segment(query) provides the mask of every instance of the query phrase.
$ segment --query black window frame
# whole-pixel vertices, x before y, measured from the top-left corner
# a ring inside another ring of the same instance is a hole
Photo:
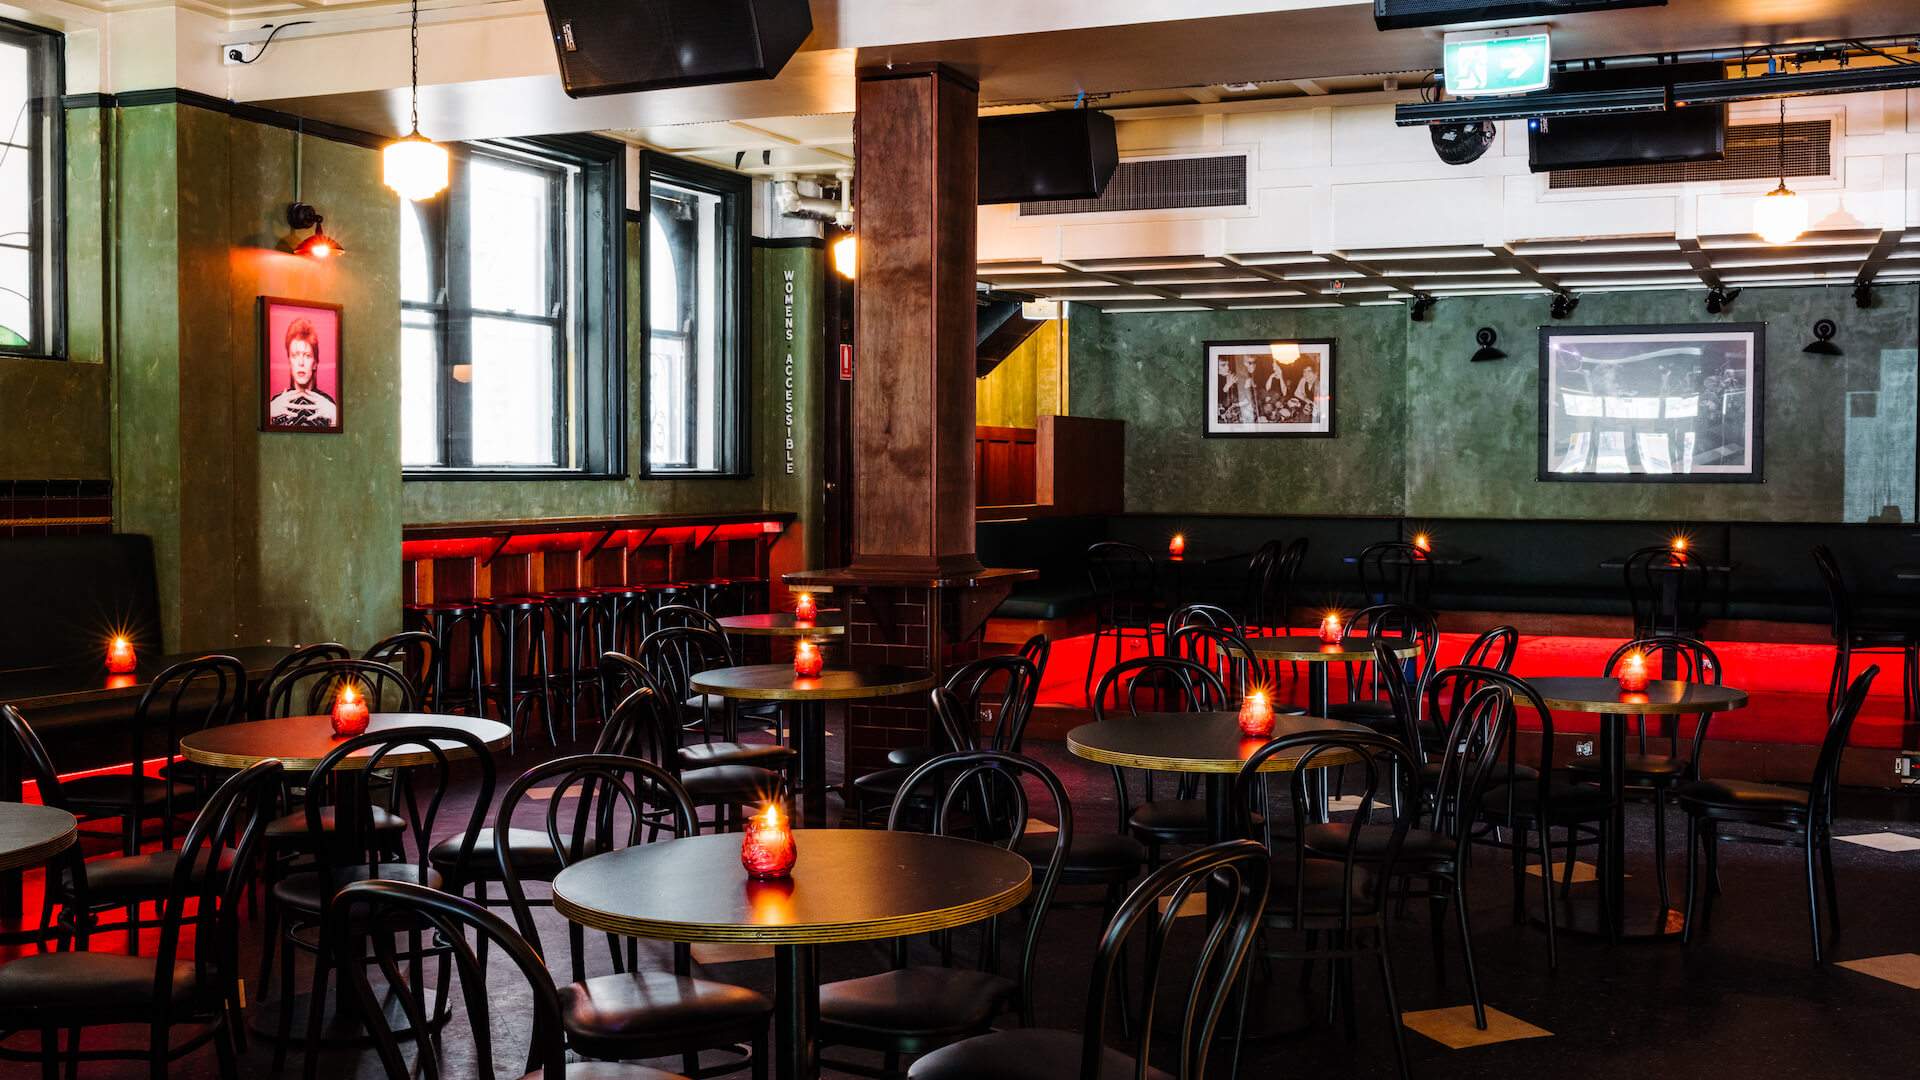
[[[651,150],[640,151],[640,209],[627,212],[638,224],[643,303],[640,319],[641,414],[649,428],[638,454],[640,476],[655,479],[735,479],[752,477],[751,293],[751,182],[748,176]],[[726,336],[719,344],[718,368],[728,383],[716,397],[716,467],[709,469],[672,465],[660,466],[651,461],[652,387],[651,221],[653,185],[656,179],[718,197],[721,207],[720,280],[729,285],[716,300],[716,325]]]
[[[0,358],[65,360],[67,355],[66,254],[66,164],[64,90],[64,35],[56,31],[0,17],[0,39],[27,47],[35,70],[29,72],[26,124],[43,137],[35,143],[30,164],[29,231],[31,336],[26,346],[0,345]],[[7,132],[0,132],[0,149],[10,150]]]
[[[426,311],[436,319],[440,465],[403,464],[404,480],[581,480],[626,478],[625,258],[626,147],[595,136],[570,135],[494,140],[451,145],[450,188],[437,198],[414,204],[427,243],[430,302],[401,300],[403,326],[408,311]],[[566,197],[552,199],[549,288],[567,300],[563,314],[543,316],[476,310],[471,302],[466,176],[475,155],[556,169],[578,169],[579,197],[570,208]],[[556,406],[561,420],[554,433],[556,465],[516,466],[472,463],[469,391],[453,376],[454,358],[468,357],[474,318],[523,320],[553,326]],[[574,237],[571,266],[566,265],[568,233]]]

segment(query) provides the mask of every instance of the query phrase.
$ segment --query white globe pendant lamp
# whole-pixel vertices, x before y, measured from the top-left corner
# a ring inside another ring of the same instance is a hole
[[[419,15],[418,0],[412,0],[410,20],[411,44],[411,129],[408,135],[383,148],[383,178],[386,185],[404,198],[415,202],[434,197],[446,188],[449,178],[449,155],[447,149],[421,136],[418,127]]]
[[[1780,106],[1779,151],[1780,179],[1777,187],[1756,201],[1754,220],[1754,231],[1770,244],[1783,245],[1793,243],[1805,232],[1808,224],[1808,209],[1804,199],[1788,187],[1785,181],[1785,99]]]

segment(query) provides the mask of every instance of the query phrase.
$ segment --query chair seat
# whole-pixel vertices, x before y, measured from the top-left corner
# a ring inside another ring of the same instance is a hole
[[[1553,822],[1599,820],[1608,810],[1610,799],[1606,791],[1598,786],[1555,779],[1549,781],[1550,816]],[[1492,818],[1504,818],[1508,804],[1508,792],[1512,791],[1512,803],[1516,817],[1536,821],[1541,813],[1539,784],[1536,780],[1509,785],[1503,784],[1489,788],[1481,799],[1482,812]]]
[[[718,741],[709,743],[698,743],[682,747],[679,752],[683,769],[692,769],[729,765],[752,765],[774,769],[783,769],[796,754],[792,748],[775,743],[754,743]]]
[[[270,821],[265,829],[265,837],[270,844],[280,843],[294,838],[302,838],[308,833],[306,813],[303,809]],[[374,832],[399,832],[405,828],[405,819],[378,805],[372,807],[371,819]],[[336,816],[334,807],[325,807],[321,815],[321,828],[330,833],[336,829]]]
[[[1799,811],[1804,813],[1809,803],[1809,792],[1764,783],[1726,779],[1694,780],[1675,789],[1675,796],[1680,802],[1710,809]]]
[[[153,1003],[157,961],[154,957],[87,951],[24,955],[0,965],[0,1011],[45,1009],[114,1010],[123,1007],[146,1009]],[[197,992],[196,975],[192,961],[174,965],[171,1000],[180,1005],[192,1003]]]
[[[757,804],[766,800],[782,788],[781,774],[768,769],[746,765],[722,765],[684,771],[679,778],[694,802],[700,804]]]
[[[891,798],[896,795],[913,770],[906,767],[894,767],[860,775],[853,780],[853,787],[861,792]],[[929,791],[937,790],[938,784],[929,784],[924,787]]]
[[[1628,784],[1672,783],[1686,775],[1689,765],[1686,760],[1667,755],[1649,754],[1625,754],[1622,759],[1623,773]],[[1580,758],[1568,763],[1568,771],[1584,778],[1605,775],[1605,762],[1596,756],[1589,758]]]
[[[563,1022],[572,1043],[584,1052],[613,1043],[644,1043],[655,1038],[674,1049],[700,1043],[704,1035],[718,1039],[730,1032],[764,1026],[774,1007],[770,999],[759,992],[732,984],[656,971],[608,974],[558,988]]]
[[[1362,700],[1329,704],[1326,713],[1327,718],[1362,724],[1372,727],[1387,725],[1398,725],[1399,721],[1390,702],[1377,700]]]
[[[331,872],[323,876],[321,871],[308,871],[291,875],[274,883],[272,892],[276,901],[295,910],[317,915],[327,899],[350,882],[373,879],[417,883],[436,889],[444,889],[446,879],[437,871],[429,867],[423,883],[417,865],[397,863],[379,863],[370,874],[367,866],[360,866]]]
[[[1083,1038],[1079,1032],[1041,1028],[1021,1028],[989,1033],[945,1046],[915,1060],[908,1073],[910,1080],[1057,1080],[1080,1077]],[[1133,1080],[1136,1074],[1134,1059],[1111,1047],[1103,1047],[1096,1074],[1097,1080]],[[1172,1075],[1149,1065],[1143,1073],[1147,1080],[1172,1080]]]
[[[165,850],[129,856],[96,859],[86,863],[87,901],[91,904],[123,903],[136,899],[162,899],[169,895],[178,862],[178,850]],[[223,872],[230,870],[233,863],[231,850],[222,853],[219,866]],[[201,861],[202,870],[205,864],[204,855]]]
[[[494,847],[494,828],[485,827],[478,831],[466,867],[459,866],[459,854],[463,836],[454,835],[437,842],[429,851],[429,864],[455,882],[500,881],[501,874]],[[550,880],[563,869],[563,864],[545,830],[510,828],[507,837],[509,855],[518,874],[527,880]]]
[[[1064,867],[1064,877],[1117,875],[1124,879],[1132,877],[1147,861],[1148,855],[1145,846],[1133,837],[1115,833],[1074,834],[1070,839]],[[1045,866],[1052,856],[1055,838],[1053,833],[1028,833],[1014,846],[1017,852],[1037,866]]]
[[[1204,842],[1208,832],[1206,809],[1204,801],[1191,799],[1172,799],[1142,803],[1135,808],[1129,818],[1129,827],[1137,833],[1151,837],[1160,843]]]
[[[196,790],[193,784],[184,779],[170,780],[156,776],[144,776],[137,779],[129,774],[101,774],[61,782],[61,793],[66,802],[80,808],[121,807],[128,805],[137,798],[141,807],[147,809],[164,806],[169,791],[176,800],[184,800],[193,796]]]
[[[1509,774],[1505,761],[1496,761],[1488,771],[1488,782],[1496,784],[1510,779],[1525,783],[1535,782],[1539,778],[1538,770],[1526,764],[1514,763]],[[1421,765],[1422,790],[1429,792],[1436,790],[1439,784],[1442,763],[1436,759]]]
[[[1888,648],[1903,647],[1920,639],[1920,631],[1876,622],[1864,625],[1856,624],[1850,627],[1848,637],[1852,648]]]
[[[826,1042],[860,1045],[898,1041],[920,1042],[943,1041],[985,1031],[1018,993],[1017,983],[1005,977],[973,969],[934,967],[913,967],[824,984],[820,989],[820,1014]]]
[[[1287,852],[1271,858],[1270,897],[1265,918],[1270,926],[1295,927],[1298,915],[1316,921],[1343,918],[1349,888],[1344,861],[1308,857],[1304,862],[1303,877],[1297,877],[1294,853]],[[1374,900],[1370,892],[1375,875],[1363,865],[1355,865],[1351,883],[1352,911],[1357,918],[1373,914]]]
[[[1350,846],[1354,847],[1357,860],[1377,861],[1383,857],[1391,837],[1392,826],[1388,824],[1364,824],[1356,835],[1347,821],[1308,825],[1303,831],[1303,841],[1310,854],[1342,859]],[[1415,873],[1425,871],[1445,872],[1455,862],[1456,850],[1455,841],[1444,834],[1426,829],[1410,828],[1405,835],[1395,868],[1398,873]]]
[[[624,1062],[606,1061],[584,1061],[568,1063],[565,1067],[563,1080],[687,1080],[685,1076],[646,1066]],[[544,1070],[536,1070],[522,1076],[519,1080],[545,1080]]]
[[[887,762],[894,767],[909,769],[915,768],[926,761],[940,755],[943,751],[931,746],[918,746],[916,747],[896,747],[887,753]]]

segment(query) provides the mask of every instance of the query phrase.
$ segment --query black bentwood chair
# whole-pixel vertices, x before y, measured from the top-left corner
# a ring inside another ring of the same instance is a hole
[[[1041,671],[1022,655],[1013,654],[980,658],[953,670],[939,689],[951,696],[948,713],[939,713],[939,700],[934,699],[945,752],[979,750],[978,722],[991,717],[994,727],[986,748],[1017,754],[1040,687]],[[931,755],[911,766],[887,768],[855,777],[852,785],[855,820],[863,824],[879,812],[892,810],[908,777],[925,761],[941,755]]]
[[[1352,998],[1353,959],[1371,954],[1378,964],[1399,1076],[1409,1076],[1393,978],[1387,929],[1387,894],[1413,821],[1413,813],[1393,809],[1410,801],[1393,791],[1394,777],[1410,777],[1416,773],[1414,756],[1397,737],[1372,732],[1304,732],[1272,740],[1247,759],[1234,779],[1233,802],[1242,834],[1251,838],[1265,834],[1272,861],[1272,893],[1263,918],[1263,954],[1270,959],[1330,962],[1329,1015],[1344,1001],[1349,1037],[1355,1035],[1356,1019]],[[1317,850],[1308,844],[1310,770],[1330,767],[1356,769],[1361,775],[1360,802],[1350,821],[1316,826],[1322,841]],[[1285,850],[1275,850],[1261,767],[1282,754],[1295,759],[1289,786],[1295,831]],[[1441,839],[1432,848],[1452,853],[1453,844]],[[1247,995],[1242,994],[1240,1008],[1243,1025]],[[1300,944],[1281,944],[1283,934]],[[1387,814],[1384,824],[1375,820],[1375,813]]]
[[[148,774],[146,760],[153,756],[172,757],[182,732],[223,724],[236,717],[244,705],[248,687],[244,666],[231,656],[211,655],[173,665],[158,675],[140,698],[129,726],[129,772],[83,776],[63,783],[62,792],[69,810],[85,821],[120,818],[123,855],[137,855],[143,843],[143,821],[158,817],[163,847],[172,848],[177,804],[184,810],[205,783],[205,777],[189,778],[185,770],[160,769],[158,774]]]
[[[453,750],[472,761],[478,774],[464,835],[470,844],[482,825],[496,785],[491,752],[475,735],[459,729],[426,726],[399,731],[373,731],[338,742],[308,775],[303,806],[312,856],[311,868],[296,870],[275,883],[271,891],[285,925],[280,935],[281,1005],[274,1069],[280,1072],[291,1037],[296,950],[314,952],[314,965],[308,1006],[304,1076],[316,1080],[328,975],[340,955],[323,936],[316,944],[305,932],[326,926],[333,896],[349,882],[376,879],[410,881],[442,889],[446,880],[428,863],[435,823],[451,789]],[[404,827],[397,832],[384,826],[369,790],[376,769],[400,767],[406,767]],[[412,986],[421,988],[420,967],[427,955],[437,956],[443,969],[447,963],[446,942],[424,943],[415,929],[407,952]],[[270,936],[262,948],[275,947]],[[374,962],[361,955],[356,963]]]
[[[1360,581],[1360,593],[1363,605],[1395,604],[1424,607],[1430,594],[1433,575],[1433,565],[1424,552],[1408,541],[1381,541],[1367,545],[1355,559]]]
[[[1095,722],[1103,721],[1111,714],[1136,715],[1142,712],[1203,712],[1227,709],[1226,690],[1211,670],[1187,660],[1149,656],[1123,662],[1109,669],[1102,677],[1090,702]],[[1161,846],[1205,843],[1209,837],[1205,801],[1194,794],[1195,785],[1191,777],[1181,778],[1166,798],[1155,796],[1155,772],[1143,770],[1138,802],[1130,790],[1125,769],[1112,765],[1120,830],[1146,846],[1150,864],[1158,864]]]
[[[492,1040],[491,997],[484,958],[488,945],[498,949],[518,971],[530,990],[530,1040],[524,1068],[509,1071],[525,1080],[685,1080],[677,1075],[644,1066],[598,1062],[568,1063],[559,999],[542,958],[502,920],[467,900],[411,883],[367,880],[348,885],[336,896],[327,935],[339,951],[337,960],[364,1016],[373,1018],[367,1026],[387,1080],[412,1080],[444,1076],[450,1063],[442,1061],[442,1035],[429,1033],[424,1013],[410,1017],[418,1051],[414,1067],[407,1064],[358,957],[368,935],[389,981],[405,979],[388,938],[363,933],[366,926],[427,926],[447,944],[458,969],[473,1042],[472,1063],[459,1067],[459,1074],[485,1080],[497,1078]],[[480,943],[477,949],[468,942],[469,934]],[[416,994],[402,994],[411,1003]]]
[[[37,1030],[41,1039],[42,1076],[56,1078],[64,1055],[71,1075],[81,1060],[146,1059],[152,1080],[166,1080],[172,1062],[212,1042],[223,1080],[238,1080],[237,1045],[242,1022],[238,985],[238,907],[266,819],[274,807],[280,782],[280,763],[269,759],[231,776],[207,800],[184,837],[162,909],[158,946],[152,958],[83,950],[25,955],[0,965],[0,1033]],[[80,1050],[79,1031],[87,1027],[124,1024],[146,1026],[150,1040],[145,1048]],[[172,1028],[186,1024],[203,1028],[182,1043],[172,1042]],[[69,1049],[62,1055],[57,1042],[62,1028],[70,1032]],[[183,955],[182,930],[191,931],[191,956]],[[19,1052],[0,1049],[0,1057],[31,1061]],[[221,873],[195,872],[206,865],[228,867]]]
[[[273,665],[265,679],[260,683],[250,707],[251,717],[256,720],[287,714],[270,712],[269,704],[276,696],[291,702],[290,692],[275,693],[284,681],[300,678],[294,673],[316,661],[352,658],[351,650],[343,644],[336,642],[320,642],[296,647]]]
[[[887,823],[889,831],[905,828],[902,811],[918,796],[933,801],[932,832],[937,835],[967,834],[969,838],[1020,851],[1030,816],[1026,780],[1032,780],[1052,802],[1058,831],[1045,838],[1049,850],[1027,908],[1019,969],[1013,976],[999,974],[998,916],[985,925],[979,963],[971,968],[953,965],[953,935],[941,934],[941,965],[911,964],[908,938],[894,939],[892,971],[829,983],[820,988],[821,1044],[852,1046],[884,1054],[883,1076],[901,1077],[900,1056],[922,1054],[957,1040],[986,1033],[1000,1014],[1016,1008],[1025,1027],[1034,1025],[1034,975],[1039,944],[1052,897],[1062,879],[1073,832],[1070,800],[1058,778],[1041,763],[1003,751],[985,750],[942,755],[919,766],[906,781]]]
[[[1029,1027],[994,1032],[954,1043],[919,1058],[909,1071],[910,1080],[1065,1080],[1202,1080],[1232,991],[1240,984],[1268,897],[1270,860],[1265,848],[1252,840],[1234,840],[1193,851],[1160,867],[1127,897],[1106,929],[1097,952],[1081,1032]],[[1170,938],[1178,928],[1209,922],[1184,991],[1163,996],[1182,1005],[1178,1056],[1172,1073],[1148,1064]],[[1125,1000],[1130,989],[1117,973],[1130,939],[1144,926],[1147,938],[1144,977],[1136,1005],[1145,1018],[1134,1026],[1128,1051],[1107,1046],[1105,1038],[1106,1019],[1115,990]],[[1207,892],[1218,901],[1208,920],[1180,920],[1176,914],[1195,891]]]
[[[897,747],[888,751],[887,758],[889,765],[910,770],[927,760],[956,748],[955,744],[948,742],[941,745],[932,745]],[[1045,673],[1051,650],[1051,642],[1045,634],[1035,634],[1022,644],[1014,655],[1026,660],[1035,670],[1034,696],[1037,700],[1038,685]],[[1009,725],[1002,705],[994,717],[987,714],[997,706],[989,704],[982,706],[978,717],[984,721],[991,720],[997,725],[990,747],[1000,748],[1004,745],[1001,734]],[[959,744],[957,748],[979,748],[973,744]],[[1019,751],[1016,738],[1011,748],[1015,753]],[[951,730],[936,733],[936,744],[940,743],[938,736]],[[1024,726],[1024,715],[1018,722]]]
[[[399,670],[414,688],[428,712],[448,712],[441,702],[444,692],[444,672],[445,660],[440,642],[434,635],[425,631],[413,630],[394,634],[370,646],[362,655],[362,659],[382,663]]]
[[[1690,942],[1693,936],[1698,857],[1703,849],[1707,860],[1708,897],[1700,912],[1702,925],[1710,922],[1713,887],[1718,879],[1717,853],[1719,842],[1750,842],[1802,847],[1804,854],[1814,963],[1824,963],[1818,875],[1824,878],[1827,912],[1835,941],[1841,932],[1831,847],[1833,810],[1839,766],[1852,727],[1879,669],[1872,665],[1852,682],[1832,715],[1807,791],[1741,780],[1695,780],[1676,789],[1676,800],[1688,816],[1687,905],[1682,941]],[[1775,835],[1721,832],[1723,825],[1758,827]]]
[[[1832,634],[1836,652],[1827,695],[1827,708],[1830,714],[1837,706],[1848,683],[1852,658],[1857,654],[1897,652],[1902,653],[1903,699],[1903,719],[1910,727],[1920,712],[1920,625],[1904,625],[1860,617],[1834,554],[1825,546],[1815,546],[1812,554],[1829,598]]]
[[[1157,565],[1151,555],[1138,545],[1115,541],[1101,541],[1087,548],[1088,575],[1095,602],[1095,624],[1084,688],[1092,688],[1102,637],[1112,637],[1115,666],[1124,660],[1124,641],[1129,637],[1140,639],[1150,656],[1160,623],[1159,577]]]
[[[1634,550],[1623,562],[1623,575],[1635,637],[1672,636],[1697,637],[1704,622],[1703,611],[1706,589],[1706,572],[1684,552],[1677,552],[1668,546],[1650,546]]]
[[[1328,705],[1327,717],[1397,733],[1395,712],[1384,691],[1383,680],[1386,668],[1399,667],[1403,674],[1411,667],[1411,692],[1416,702],[1436,669],[1439,634],[1435,617],[1430,611],[1400,603],[1389,603],[1368,607],[1356,613],[1346,624],[1346,637],[1365,637],[1376,642],[1382,639],[1406,639],[1417,645],[1417,656],[1410,660],[1394,659],[1344,664],[1348,700]]]
[[[743,711],[753,710],[719,696],[695,692],[690,684],[693,677],[708,671],[735,666],[737,662],[726,637],[719,630],[688,623],[657,628],[641,642],[638,660],[669,701],[682,702],[682,726],[700,731],[701,741],[679,749],[686,768],[732,765],[748,765],[785,771],[791,766],[795,751],[779,742],[777,709],[752,714],[773,728],[777,738],[767,744],[741,741],[738,725]],[[634,687],[631,664],[615,661],[618,670],[603,690],[614,703],[623,700],[629,685]],[[697,609],[687,608],[686,619],[712,619]]]
[[[522,877],[550,880],[560,869],[594,855],[643,843],[664,832],[669,838],[693,835],[698,824],[687,791],[662,768],[637,757],[595,754],[561,758],[530,769],[507,790],[491,833],[499,874],[522,939],[537,957],[545,953]],[[739,986],[691,977],[690,947],[676,943],[672,972],[640,970],[637,946],[607,934],[614,973],[588,978],[584,930],[569,922],[572,981],[556,991],[566,1044],[584,1057],[623,1061],[680,1054],[686,1074],[699,1075],[698,1053],[750,1046],[754,1080],[766,1078],[766,1033],[774,1005],[766,996]],[[536,855],[513,844],[515,813],[534,786],[551,786],[539,831],[547,850]],[[577,792],[577,805],[569,816],[561,807],[565,795]],[[715,1071],[723,1074],[738,1068],[737,1059]]]

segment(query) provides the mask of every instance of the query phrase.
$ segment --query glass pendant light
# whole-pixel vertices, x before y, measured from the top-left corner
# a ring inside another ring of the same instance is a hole
[[[836,271],[843,277],[852,281],[857,275],[857,239],[854,233],[846,232],[832,243],[831,250],[832,260]]]
[[[449,155],[447,150],[422,136],[418,129],[418,69],[419,65],[418,0],[412,0],[410,21],[411,47],[411,130],[407,136],[387,145],[383,151],[383,178],[387,186],[410,201],[420,201],[436,195],[447,187],[449,174]]]
[[[1804,199],[1785,184],[1785,99],[1781,98],[1778,147],[1780,179],[1777,188],[1757,200],[1755,208],[1755,232],[1770,244],[1783,245],[1792,243],[1805,232],[1808,222],[1808,210]]]

